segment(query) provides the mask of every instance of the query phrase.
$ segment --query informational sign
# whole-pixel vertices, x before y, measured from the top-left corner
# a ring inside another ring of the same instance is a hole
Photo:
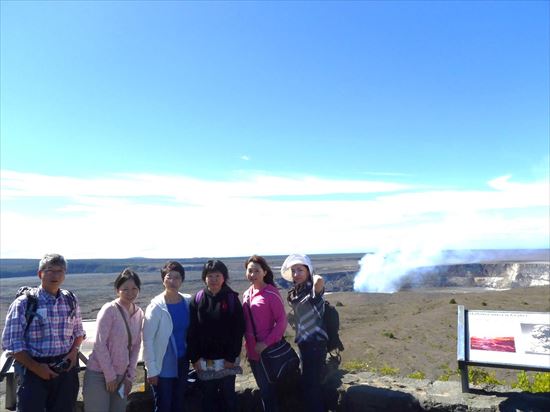
[[[463,305],[458,305],[457,358],[459,365],[471,364],[530,370],[550,371],[550,313],[542,312],[498,311],[466,310]]]
[[[488,311],[468,310],[468,329],[469,361],[541,368],[550,368],[550,313],[503,311]]]

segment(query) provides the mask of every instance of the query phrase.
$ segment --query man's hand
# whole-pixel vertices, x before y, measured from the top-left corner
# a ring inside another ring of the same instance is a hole
[[[47,380],[53,379],[59,376],[46,364],[36,362],[26,351],[22,351],[13,354],[14,358],[25,367],[34,373],[42,379]]]
[[[201,363],[201,358],[198,359],[200,360],[197,360],[194,364],[193,362],[193,367],[196,371],[200,371],[202,370]]]
[[[47,380],[53,379],[59,376],[59,375],[52,370],[47,364],[39,363],[37,363],[37,366],[31,371],[33,372],[42,379]]]
[[[233,368],[235,367],[235,363],[234,362],[230,362],[226,360],[224,360],[224,368],[228,369]]]
[[[68,353],[64,359],[68,359],[70,361],[70,365],[67,371],[70,370],[75,367],[78,363],[78,349],[74,349],[76,350],[72,350]]]

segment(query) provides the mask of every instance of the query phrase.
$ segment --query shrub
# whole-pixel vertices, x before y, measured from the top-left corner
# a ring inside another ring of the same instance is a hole
[[[455,299],[453,297],[449,302],[449,304],[456,304],[457,303]]]
[[[469,381],[476,385],[482,384],[486,384],[503,385],[504,383],[496,379],[496,376],[492,373],[490,373],[482,369],[472,367],[468,369],[468,375]]]
[[[408,375],[407,376],[408,378],[417,379],[425,379],[425,373],[420,371],[414,371],[416,372],[411,373]]]
[[[384,331],[382,334],[382,335],[391,339],[397,339],[393,333],[392,332]]]
[[[443,370],[443,374],[438,377],[437,380],[442,381],[449,381],[450,377],[456,374],[460,374],[458,370],[453,371],[450,368],[447,364],[441,364],[439,367]]]
[[[366,371],[369,369],[369,364],[368,366],[367,362],[356,360],[352,360],[350,361],[344,362],[342,365],[342,369],[343,369],[349,372],[353,372]]]
[[[512,384],[512,387],[520,389],[524,391],[536,393],[545,392],[550,392],[550,373],[546,372],[540,373],[535,373],[532,382],[529,377],[525,371],[522,371],[517,374],[517,382]]]
[[[394,376],[398,374],[399,373],[399,369],[397,368],[393,368],[387,365],[382,366],[384,367],[379,368],[377,372],[383,375],[392,376]]]

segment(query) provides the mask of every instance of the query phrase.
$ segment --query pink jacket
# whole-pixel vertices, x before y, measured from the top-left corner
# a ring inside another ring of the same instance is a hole
[[[287,319],[283,301],[277,288],[269,284],[260,290],[254,290],[252,286],[243,293],[243,309],[245,320],[245,340],[247,353],[247,357],[251,360],[259,360],[259,355],[255,350],[256,341],[248,308],[250,307],[254,319],[258,340],[269,346],[277,342],[283,337],[287,324]]]
[[[143,313],[142,309],[136,306],[136,310],[131,318],[125,308],[123,308],[127,319],[132,337],[130,354],[128,350],[128,339],[127,330],[120,312],[116,305],[115,301],[104,304],[97,316],[97,332],[92,354],[90,356],[87,366],[90,370],[103,373],[107,382],[114,380],[117,375],[123,375],[128,367],[127,378],[133,381],[136,375],[136,369],[141,343],[141,333],[143,318]]]

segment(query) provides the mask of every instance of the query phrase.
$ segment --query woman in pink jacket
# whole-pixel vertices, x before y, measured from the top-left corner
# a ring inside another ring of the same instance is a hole
[[[284,334],[287,324],[287,319],[283,301],[277,288],[274,283],[273,272],[263,257],[254,255],[245,261],[246,275],[247,279],[251,282],[251,286],[243,294],[243,310],[245,318],[245,339],[247,356],[261,395],[264,411],[269,412],[278,411],[278,403],[275,384],[270,384],[259,361],[261,352],[268,347],[280,341]],[[256,335],[252,324],[251,314],[256,330]]]
[[[141,331],[144,313],[141,308],[137,306],[134,302],[139,294],[141,284],[139,276],[133,271],[127,268],[118,275],[114,283],[115,288],[118,298],[103,305],[97,316],[97,330],[95,343],[87,365],[83,385],[83,397],[86,412],[125,412],[127,398],[136,375],[136,367],[141,344]]]

